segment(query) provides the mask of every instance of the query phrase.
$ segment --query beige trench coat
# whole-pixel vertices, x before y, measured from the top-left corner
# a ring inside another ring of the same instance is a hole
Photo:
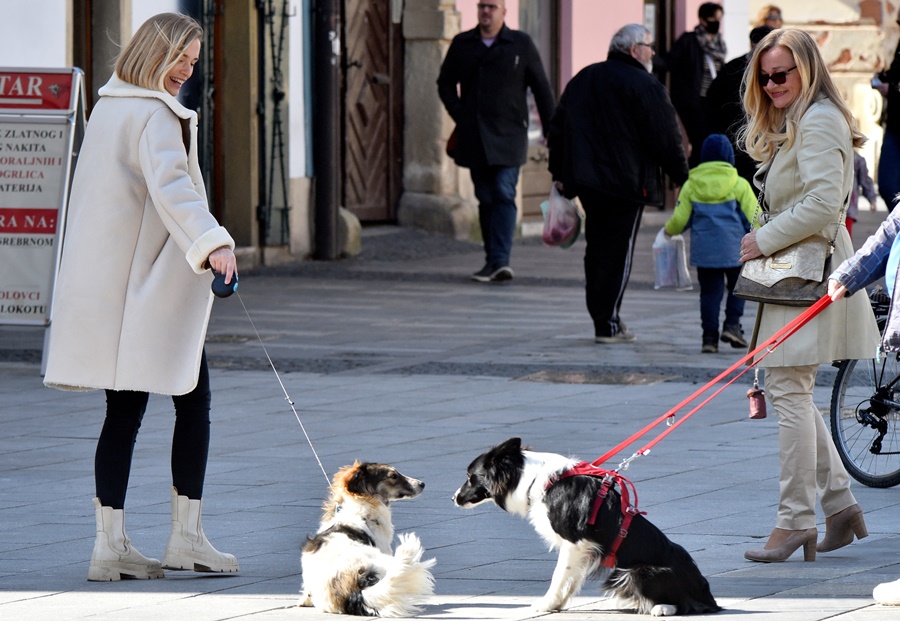
[[[801,119],[794,144],[779,151],[767,169],[763,167],[756,175],[757,187],[765,179],[764,192],[769,209],[769,220],[758,230],[756,239],[761,252],[766,256],[817,233],[831,240],[835,235],[835,224],[852,186],[854,156],[849,128],[840,110],[825,97],[814,103]],[[792,336],[763,360],[761,367],[777,367],[814,365],[845,359],[873,359],[879,340],[879,333],[868,298],[864,295],[856,295],[834,303]],[[804,308],[765,304],[754,342],[760,344],[803,312]],[[842,216],[830,265],[832,270],[855,253]]]
[[[115,76],[99,91],[101,98],[91,114],[73,180],[61,265],[53,302],[45,384],[54,388],[134,390],[173,395],[188,393],[197,385],[202,350],[213,297],[210,290],[212,276],[205,264],[210,252],[222,246],[234,248],[234,241],[209,211],[197,157],[197,116],[167,93],[147,90],[122,81]]]

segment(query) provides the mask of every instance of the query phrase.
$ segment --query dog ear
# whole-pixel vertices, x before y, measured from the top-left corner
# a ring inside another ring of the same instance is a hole
[[[521,438],[517,437],[512,437],[507,440],[497,447],[499,449],[503,452],[518,452],[522,450]]]
[[[372,493],[369,484],[370,463],[360,463],[357,461],[354,465],[352,475],[346,480],[346,487],[348,492],[356,494],[367,494]]]

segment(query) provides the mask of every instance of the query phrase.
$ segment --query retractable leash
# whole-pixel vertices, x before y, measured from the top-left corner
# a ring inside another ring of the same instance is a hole
[[[326,480],[327,485],[331,484],[330,480],[296,409],[295,404],[289,395],[266,348],[241,296],[238,292],[238,278],[236,273],[233,274],[231,283],[225,285],[225,275],[212,270],[215,276],[211,286],[212,293],[220,298],[227,298],[235,292],[247,317],[274,373],[301,429]]]
[[[664,420],[668,422],[668,428],[643,447],[621,462],[614,472],[627,469],[631,462],[638,457],[647,455],[654,446],[735,381],[752,368],[832,303],[830,296],[826,294],[801,314],[752,351],[744,356],[716,377],[654,421],[625,440],[591,463],[598,467],[643,436]],[[749,362],[759,353],[763,353],[759,359],[749,363],[745,369],[739,373],[677,421],[673,422],[676,413],[704,393],[711,387],[723,379],[742,365]]]

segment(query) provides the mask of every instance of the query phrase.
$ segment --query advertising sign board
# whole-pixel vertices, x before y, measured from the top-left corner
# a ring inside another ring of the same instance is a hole
[[[60,255],[70,180],[84,128],[84,110],[83,75],[79,69],[22,69],[0,68],[0,267],[0,323],[45,326],[49,325],[51,297]]]

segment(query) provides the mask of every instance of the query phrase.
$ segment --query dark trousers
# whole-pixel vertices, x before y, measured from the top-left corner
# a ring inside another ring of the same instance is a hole
[[[481,228],[486,258],[486,264],[493,270],[510,265],[510,256],[517,218],[516,195],[516,188],[520,171],[519,167],[489,166],[485,167],[472,168],[470,172],[479,206],[479,223]]]
[[[888,210],[892,211],[896,203],[896,197],[900,190],[900,136],[887,129],[884,133],[878,168],[878,185],[879,193],[886,203]]]
[[[724,326],[740,326],[746,300],[736,297],[733,293],[735,283],[741,271],[741,267],[721,268],[708,268],[696,267],[700,289],[701,326],[704,332],[718,332],[721,301],[727,290]]]
[[[611,336],[620,331],[619,311],[632,268],[635,243],[644,206],[640,203],[612,196],[590,189],[578,188],[577,193],[585,212],[585,238],[587,243],[584,261],[586,300],[588,311],[594,322],[595,336]]]
[[[106,416],[95,453],[95,477],[96,493],[102,505],[118,509],[123,509],[136,439],[149,398],[147,392],[106,390]],[[175,410],[175,422],[171,458],[171,465],[173,485],[180,494],[192,499],[201,499],[207,462],[210,434],[210,409],[211,397],[206,356],[204,351],[201,360],[199,379],[196,388],[188,394],[172,397]]]

